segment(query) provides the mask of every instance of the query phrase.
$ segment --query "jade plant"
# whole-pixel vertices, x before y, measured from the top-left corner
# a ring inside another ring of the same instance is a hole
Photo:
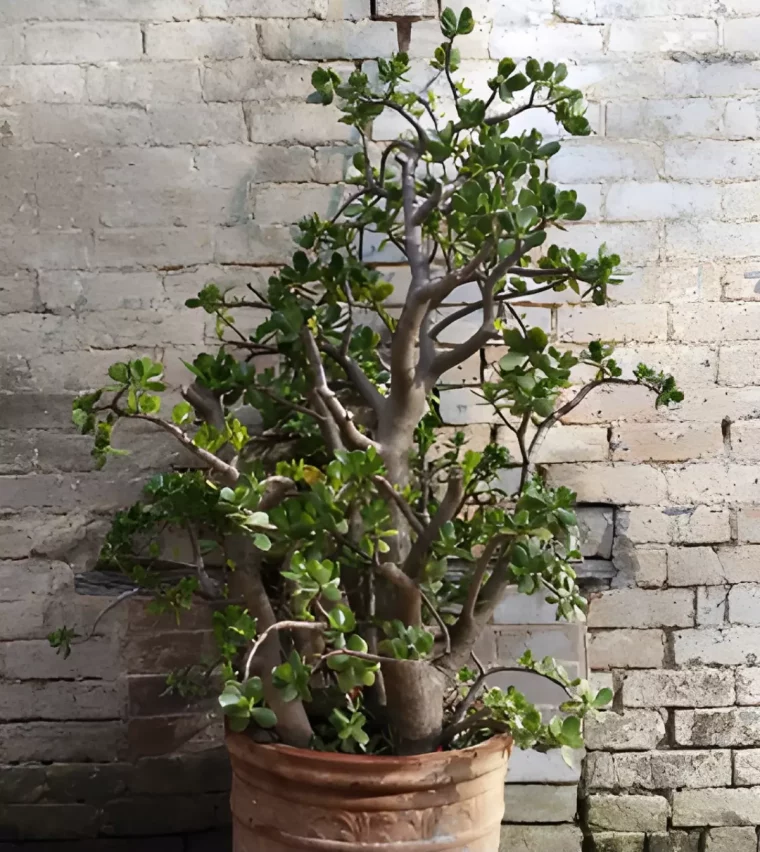
[[[641,365],[625,379],[608,342],[563,352],[540,327],[529,327],[519,306],[566,290],[604,306],[621,260],[603,247],[593,257],[563,244],[586,211],[575,192],[552,184],[548,171],[561,142],[509,128],[515,117],[534,109],[550,113],[568,135],[589,135],[581,92],[566,86],[566,66],[504,58],[494,68],[487,98],[475,97],[458,75],[457,38],[473,30],[472,14],[442,14],[443,43],[434,52],[428,86],[411,86],[406,54],[379,61],[373,76],[357,69],[345,80],[328,67],[314,72],[312,101],[336,105],[358,139],[344,202],[330,219],[314,214],[300,222],[293,259],[269,279],[267,288],[228,289],[210,284],[186,304],[213,317],[219,345],[186,365],[192,376],[177,405],[167,401],[163,366],[147,357],[111,365],[107,385],[76,400],[73,419],[83,433],[94,435],[94,456],[101,465],[113,453],[112,432],[123,421],[144,421],[176,439],[189,463],[150,480],[143,500],[117,515],[101,554],[101,565],[126,572],[154,610],[182,614],[196,604],[212,607],[218,658],[196,661],[169,677],[169,688],[193,694],[215,687],[230,730],[297,747],[380,754],[410,754],[466,747],[506,732],[522,747],[578,749],[582,719],[612,701],[610,690],[594,691],[549,659],[537,661],[528,653],[514,665],[487,669],[475,646],[507,590],[546,597],[561,619],[583,619],[587,606],[576,581],[579,550],[573,492],[550,485],[536,457],[548,431],[596,388],[609,384],[641,384],[652,390],[658,406],[682,400],[673,378]],[[475,357],[487,368],[477,393],[516,452],[495,441],[476,452],[464,433],[443,427],[439,395],[458,366]],[[491,675],[527,670],[557,682],[567,696],[550,720],[514,688],[496,688]],[[372,141],[373,121],[392,111],[407,128],[389,145]],[[377,261],[388,252],[408,269],[408,290],[397,295]],[[78,637],[64,626],[50,640],[66,654]],[[171,555],[168,534],[184,537],[184,558]],[[502,356],[489,365],[491,346]],[[592,374],[585,387],[573,381]]]

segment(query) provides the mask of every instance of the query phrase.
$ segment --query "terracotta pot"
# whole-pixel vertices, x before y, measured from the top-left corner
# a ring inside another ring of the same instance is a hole
[[[316,752],[277,745],[260,745],[241,734],[228,734],[227,742],[233,766],[232,807],[234,826],[234,852],[301,852],[308,849],[329,852],[497,852],[504,805],[504,784],[512,740],[502,735],[470,749],[408,757],[373,757]]]

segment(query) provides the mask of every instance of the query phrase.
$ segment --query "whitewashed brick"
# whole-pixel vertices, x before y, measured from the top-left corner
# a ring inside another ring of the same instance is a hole
[[[578,768],[568,766],[556,751],[552,752],[540,753],[533,750],[523,750],[516,747],[510,757],[507,784],[552,784],[575,785],[581,776]]]
[[[703,98],[694,98],[681,100],[649,100],[633,103],[610,104],[607,109],[607,135],[613,138],[624,138],[669,139],[675,137],[720,137],[725,106],[722,102]],[[657,198],[653,197],[651,202],[654,210],[657,203]]]
[[[602,334],[605,340],[621,342],[635,340],[640,342],[666,340],[668,333],[668,312],[659,306],[632,305],[623,307],[585,307],[563,306],[558,313],[558,327],[560,339],[568,342],[585,343],[598,339]]]
[[[201,3],[201,14],[209,14],[213,11],[223,17],[242,17],[251,16],[255,18],[324,18],[328,7],[326,0],[206,0],[205,5]]]
[[[138,59],[143,55],[141,30],[136,23],[109,23],[62,22],[30,24],[25,31],[25,45],[27,61],[33,63],[62,63],[95,62]]]
[[[209,101],[245,101],[280,100],[284,97],[305,100],[313,90],[311,77],[316,65],[297,64],[246,59],[238,59],[229,61],[208,62],[202,70],[203,88],[204,98]],[[340,66],[334,69],[343,76],[350,72],[348,68]]]
[[[440,23],[436,16],[436,20],[422,21],[414,24],[412,40],[409,47],[409,56],[413,59],[423,59],[427,62],[441,42]],[[484,24],[477,24],[471,33],[458,39],[461,56],[465,59],[489,59],[489,41],[492,31],[492,25],[488,22]],[[371,55],[378,56],[383,54],[376,51]],[[372,39],[377,38],[377,34],[373,34]],[[436,2],[436,0],[427,0],[427,2]],[[385,38],[385,32],[380,35]]]
[[[591,602],[589,610],[588,623],[590,628],[611,627],[636,628],[681,627],[694,625],[694,593],[689,590],[654,590],[622,589],[607,592]]]
[[[664,662],[665,646],[665,636],[660,630],[616,630],[592,631],[589,635],[589,664],[592,669],[631,668],[650,668],[662,666]]]
[[[726,465],[710,462],[683,466],[674,466],[666,469],[664,473],[667,483],[668,498],[675,503],[692,504],[696,501],[715,502],[722,502],[731,499],[735,492],[736,482],[731,476],[732,468]]]
[[[609,296],[612,304],[629,303],[659,303],[666,302],[672,304],[719,301],[722,296],[721,275],[722,267],[717,264],[707,263],[692,265],[679,263],[673,266],[663,265],[652,265],[645,268],[626,269],[626,276],[621,286],[610,289]],[[610,188],[607,200],[607,209],[609,214],[609,199],[617,184],[613,184]],[[647,217],[651,219],[651,209]],[[661,209],[658,203],[657,210]]]
[[[635,19],[648,17],[677,16],[709,17],[714,10],[713,0],[595,0],[597,16],[601,18],[626,18]]]
[[[740,340],[751,340],[755,338],[760,317],[760,304],[723,303],[712,306],[709,311],[697,310],[692,306],[685,304],[672,312],[672,336],[678,340],[700,342],[716,342]]]
[[[760,276],[757,269],[758,263],[752,259],[736,265],[728,265],[724,267],[723,282],[723,294],[725,299],[729,301],[755,301],[760,299]],[[754,184],[733,184],[725,188],[726,192],[733,187],[752,187]]]
[[[644,588],[659,588],[665,585],[667,574],[667,552],[663,549],[635,548],[620,538],[615,544],[613,562],[616,574],[612,581],[612,588],[624,588],[634,585]]]
[[[734,258],[753,255],[757,239],[760,238],[760,223],[749,222],[735,223],[701,220],[669,223],[666,227],[665,250],[669,257],[697,257],[709,260],[716,258]]]
[[[753,665],[760,657],[760,629],[753,627],[706,628],[679,631],[674,634],[674,652],[676,665],[680,667],[692,667],[704,665]]]
[[[729,621],[733,624],[739,624],[756,625],[760,624],[760,610],[757,606],[760,602],[760,585],[754,584],[741,584],[732,587],[729,593],[728,602]]]
[[[649,180],[657,178],[662,167],[662,150],[653,143],[598,140],[579,141],[575,140],[563,143],[561,151],[550,161],[550,173],[553,180],[569,184],[611,179],[624,180]]]
[[[721,191],[720,187],[658,182],[656,183],[616,183],[609,188],[605,204],[606,218],[615,220],[638,221],[647,221],[654,218],[673,219],[718,215],[721,209]]]
[[[737,511],[737,518],[738,538],[740,542],[760,543],[760,508],[753,506],[740,506]]]
[[[670,810],[668,801],[664,798],[655,796],[613,795],[591,795],[588,802],[588,823],[592,830],[608,830],[623,832],[666,831]]]
[[[739,344],[723,346],[720,352],[718,379],[719,384],[735,387],[740,387],[750,385],[756,385],[760,379],[760,363],[757,359],[760,355],[760,345],[755,342],[748,342]]]
[[[496,27],[493,31],[490,44],[491,56],[495,58],[507,55],[522,58],[540,55],[551,55],[561,59],[598,56],[602,55],[604,46],[604,34],[601,28],[559,23],[551,26],[519,30],[505,27]]]
[[[261,26],[261,40],[263,53],[267,58],[279,60],[307,59],[318,60],[353,59],[364,59],[387,55],[397,49],[396,25],[392,22],[364,21],[357,23],[347,22],[328,22],[322,23],[294,20],[290,22],[278,21],[265,21]]]
[[[733,672],[710,669],[699,670],[691,669],[687,671],[655,670],[630,671],[624,676],[622,693],[624,706],[646,708],[671,707],[718,707],[732,705],[735,699]]]
[[[724,27],[724,43],[727,51],[757,54],[758,50],[758,38],[760,38],[760,16],[751,18],[743,18],[739,20],[726,20]]]
[[[0,66],[0,105],[5,106],[28,103],[81,103],[85,98],[85,74],[83,69],[74,65],[21,65],[17,66]]]
[[[662,716],[657,711],[643,710],[627,710],[621,713],[609,711],[592,720],[588,720],[586,726],[586,746],[591,751],[603,749],[611,751],[646,750],[656,748],[665,735],[665,727]]]
[[[690,791],[675,791],[673,798],[673,826],[728,826],[755,825],[760,823],[760,788],[752,789],[710,789]]]
[[[257,40],[255,26],[245,21],[234,22],[211,20],[197,20],[193,21],[150,25],[146,31],[146,43],[147,55],[154,60],[189,60],[201,58],[218,59],[232,59],[249,56],[256,53]]]
[[[752,180],[756,178],[760,161],[760,142],[735,142],[712,140],[666,142],[664,146],[664,175],[677,180],[693,180],[702,182],[716,180]]]
[[[697,53],[707,53],[718,47],[718,29],[715,21],[704,19],[685,19],[675,18],[646,21],[613,21],[610,28],[609,51],[631,53],[655,53],[675,51],[687,51]]]
[[[725,586],[706,586],[697,588],[697,626],[723,626],[727,620],[728,594],[729,588]]]
[[[724,444],[720,424],[629,424],[615,429],[611,437],[612,455],[614,461],[682,461],[710,457],[723,454]]]

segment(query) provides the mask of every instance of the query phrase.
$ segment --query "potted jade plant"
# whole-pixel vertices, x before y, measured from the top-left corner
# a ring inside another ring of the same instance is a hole
[[[379,61],[373,78],[358,69],[343,81],[329,68],[314,73],[315,100],[336,104],[360,141],[341,208],[328,220],[314,214],[301,222],[293,259],[269,279],[268,288],[224,291],[211,283],[186,304],[215,317],[219,346],[186,365],[193,376],[177,405],[166,404],[162,365],[147,358],[111,365],[109,384],[76,400],[73,417],[82,432],[94,434],[94,455],[102,464],[112,452],[112,431],[121,421],[142,420],[173,436],[195,463],[151,479],[142,502],[118,514],[101,555],[102,563],[125,570],[156,608],[182,613],[196,603],[213,607],[218,665],[184,670],[194,690],[218,684],[234,774],[232,802],[237,852],[320,849],[498,850],[507,757],[512,747],[580,749],[582,719],[612,701],[610,689],[594,694],[585,680],[572,680],[555,662],[524,656],[515,667],[486,668],[475,646],[508,588],[547,598],[562,619],[582,619],[587,606],[575,581],[579,549],[572,491],[548,485],[534,459],[548,431],[597,387],[609,383],[646,385],[660,406],[683,399],[672,378],[642,366],[625,380],[608,344],[594,343],[585,351],[559,351],[543,329],[525,325],[520,306],[549,291],[567,291],[604,306],[620,258],[603,250],[591,257],[548,239],[550,227],[564,240],[586,211],[575,194],[548,181],[548,166],[561,143],[509,128],[514,117],[530,110],[546,110],[569,135],[589,134],[580,92],[565,86],[566,67],[531,59],[520,69],[508,58],[495,65],[487,99],[475,98],[458,78],[457,37],[473,30],[472,14],[442,13],[443,44],[435,51],[428,86],[412,88],[406,54]],[[498,442],[474,452],[463,433],[443,432],[438,395],[458,366],[482,355],[485,374],[477,393],[516,447],[514,457]],[[526,670],[555,681],[568,693],[555,718],[547,718],[516,689],[493,686],[493,673]],[[168,530],[186,537],[188,554],[178,575],[164,573],[166,559],[152,563]],[[376,261],[385,249],[407,266],[408,291],[396,296]],[[392,111],[407,129],[390,145],[371,142],[373,121]],[[50,640],[66,653],[76,635],[64,626]],[[578,364],[593,377],[585,388],[571,385]],[[501,358],[487,366],[487,346],[499,345]],[[443,85],[448,95],[440,104],[432,92]]]

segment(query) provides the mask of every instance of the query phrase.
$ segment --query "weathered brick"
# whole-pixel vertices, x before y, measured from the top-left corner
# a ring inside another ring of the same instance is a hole
[[[720,137],[725,103],[706,98],[691,98],[679,100],[647,100],[634,104],[611,104],[607,111],[607,132],[610,137],[628,138],[667,139],[681,137]],[[717,214],[720,208],[720,189],[716,187],[688,187],[672,186],[672,192],[667,190],[667,185],[653,185],[651,203],[657,206],[662,202],[664,209],[663,219],[673,217],[672,208],[680,209],[685,216],[698,215],[701,210],[709,214]]]
[[[136,64],[87,68],[87,92],[92,103],[109,105],[114,104],[137,104],[144,106],[159,104],[195,103],[201,101],[200,71],[193,63]]]
[[[604,35],[601,29],[571,24],[558,23],[551,27],[525,29],[521,30],[499,26],[493,30],[490,45],[491,53],[495,56],[511,55],[517,58],[526,58],[544,52],[558,53],[564,57],[582,56],[587,57],[599,56],[603,53]]]
[[[594,628],[608,627],[637,628],[680,627],[694,625],[694,593],[689,590],[656,590],[622,589],[607,592],[591,602],[588,619],[589,627]]]
[[[246,57],[256,52],[257,43],[254,25],[245,21],[195,20],[187,22],[157,24],[149,26],[146,31],[146,46],[148,56],[159,60],[189,60],[198,58],[229,59]]]
[[[760,710],[753,707],[708,710],[675,710],[675,732],[676,742],[680,745],[705,746],[747,746],[760,744]]]
[[[95,637],[84,643],[65,661],[51,649],[48,640],[18,640],[0,643],[0,677],[15,680],[79,680],[83,678],[113,680],[119,676],[121,663],[118,642],[114,639],[102,637]]]
[[[730,826],[753,825],[760,823],[760,788],[752,789],[715,789],[676,791],[673,796],[673,826]]]
[[[724,442],[720,424],[627,424],[614,429],[611,440],[614,461],[684,461],[721,455],[724,450]]]
[[[709,462],[667,468],[664,473],[667,483],[668,498],[675,503],[692,504],[697,501],[714,502],[724,502],[731,499],[737,487],[737,479],[731,475],[738,469],[722,464]]]
[[[684,630],[674,634],[674,645],[676,665],[689,667],[701,665],[754,665],[760,657],[760,629],[752,627],[730,627],[723,629]]]
[[[683,750],[619,753],[610,756],[611,764],[607,779],[602,779],[612,787],[620,787],[624,789],[639,788],[654,790],[681,788],[705,788],[732,785],[732,764],[730,751],[712,749],[699,751]]]
[[[25,30],[25,46],[27,61],[34,63],[78,63],[138,59],[142,57],[142,38],[139,26],[135,23],[109,23],[62,22],[30,24]]]
[[[586,721],[586,745],[589,750],[606,750],[610,751],[647,750],[656,748],[665,735],[665,726],[662,716],[656,711],[636,709],[618,713],[610,711],[602,714],[596,719]]]
[[[634,544],[655,543],[677,543],[690,544],[727,542],[731,539],[729,510],[706,506],[686,507],[657,507],[642,506],[628,508],[617,513],[617,534],[625,537]]]
[[[609,830],[623,832],[664,831],[667,827],[670,808],[667,799],[656,796],[608,795],[593,795],[589,798],[588,821],[591,830]]]
[[[26,761],[90,761],[109,762],[117,759],[126,749],[126,733],[121,722],[78,721],[64,722],[34,722],[0,724],[0,746],[4,761],[11,763]]]
[[[613,557],[613,562],[616,574],[612,582],[612,588],[623,588],[634,585],[644,588],[659,588],[665,585],[667,574],[667,553],[664,549],[642,548],[635,548],[621,539],[616,542]]]
[[[4,806],[0,812],[0,830],[5,834],[10,831],[15,838],[22,840],[83,838],[95,836],[98,832],[99,814],[96,808],[89,804],[36,804],[30,805],[12,804]]]
[[[586,502],[621,504],[657,504],[666,497],[665,477],[659,469],[645,465],[632,465],[618,464],[614,465],[594,464],[560,465],[549,467],[549,478],[552,483],[565,485],[577,493],[579,501]]]
[[[626,674],[623,680],[623,702],[625,706],[645,708],[670,707],[716,707],[732,705],[735,699],[733,672],[710,669],[700,670],[691,669],[687,671],[662,670],[658,671],[633,671]]]
[[[742,749],[735,752],[734,761],[734,776],[733,781],[735,786],[753,786],[760,783],[760,749]]]
[[[665,652],[665,637],[661,630],[632,630],[614,629],[616,630],[592,631],[589,636],[589,664],[592,669],[627,668],[651,668],[663,665]]]
[[[707,852],[756,852],[757,844],[757,836],[754,827],[744,828],[711,828],[707,835],[705,848]]]
[[[760,142],[733,142],[717,140],[667,142],[664,147],[665,163],[665,175],[676,180],[752,180],[756,176],[758,159],[760,159]]]
[[[291,104],[261,102],[245,104],[245,114],[249,131],[249,137],[252,142],[265,144],[284,143],[293,143],[309,145],[318,145],[334,142],[349,141],[355,137],[353,129],[344,124],[337,123],[337,115],[321,106],[301,103]]]
[[[17,721],[23,718],[34,720],[103,720],[124,718],[126,709],[126,683],[98,681],[80,681],[76,682],[56,681],[38,683],[30,682],[4,684],[0,699],[0,721]]]
[[[647,835],[641,832],[615,832],[601,831],[593,834],[590,839],[591,847],[594,852],[644,852]]]
[[[560,152],[552,161],[552,171],[553,179],[562,183],[591,182],[605,180],[657,179],[662,163],[662,153],[660,148],[652,143],[600,141],[594,143],[575,141],[565,142]]]
[[[586,343],[599,337],[600,322],[604,324],[606,338],[621,342],[635,340],[641,342],[663,340],[667,338],[667,312],[660,307],[638,306],[609,307],[601,311],[596,307],[577,307],[565,306],[560,310],[558,326],[560,339],[567,342]]]

